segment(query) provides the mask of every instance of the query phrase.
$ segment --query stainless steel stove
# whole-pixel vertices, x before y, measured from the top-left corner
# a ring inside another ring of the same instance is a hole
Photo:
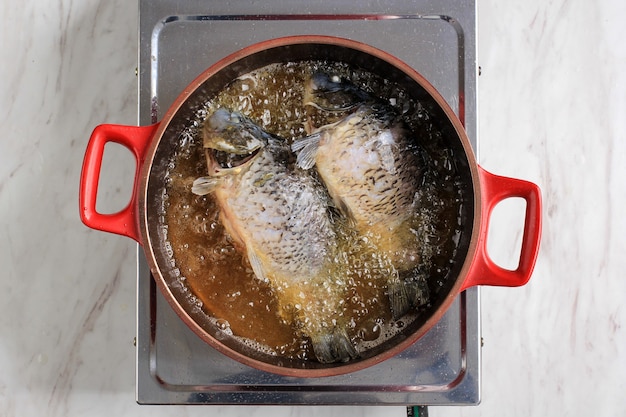
[[[476,10],[474,1],[464,0],[360,1],[331,0],[325,1],[296,0],[251,2],[229,2],[198,0],[140,0],[139,91],[139,124],[146,125],[157,122],[186,85],[213,63],[245,46],[268,39],[291,35],[320,34],[349,38],[372,45],[399,57],[426,77],[446,99],[464,124],[473,147],[477,151],[476,112]],[[399,355],[362,371],[335,377],[302,379],[271,374],[247,367],[221,354],[203,342],[180,320],[157,290],[140,247],[138,253],[137,367],[136,398],[140,404],[294,404],[424,405],[477,404],[480,400],[480,325],[479,290],[473,287],[460,295],[440,322],[415,344]]]

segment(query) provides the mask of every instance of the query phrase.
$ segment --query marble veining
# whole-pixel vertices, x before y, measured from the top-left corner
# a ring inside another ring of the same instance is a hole
[[[509,2],[478,1],[479,99],[480,165],[495,173],[532,180],[542,187],[544,200],[544,235],[540,257],[532,281],[522,289],[486,288],[482,290],[483,373],[482,404],[477,407],[431,407],[432,416],[618,415],[626,409],[626,334],[624,230],[626,134],[626,46],[622,38],[626,3],[617,0],[544,2],[537,0]],[[137,4],[123,1],[26,0],[2,2],[0,89],[0,212],[2,283],[0,298],[0,416],[145,415],[301,416],[404,415],[404,407],[180,407],[138,406],[134,399],[135,271],[136,245],[127,239],[86,229],[79,220],[77,199],[79,175],[86,143],[92,128],[101,123],[136,124]],[[494,258],[514,261],[521,229],[518,208],[509,206],[493,218],[490,250]],[[128,198],[128,180],[133,174],[133,163],[116,165],[112,156],[113,167],[99,198],[109,210],[123,206]]]

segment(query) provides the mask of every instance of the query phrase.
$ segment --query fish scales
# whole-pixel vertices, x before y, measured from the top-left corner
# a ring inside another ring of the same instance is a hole
[[[379,140],[380,131],[389,128],[375,119],[370,120],[371,111],[364,105],[354,115],[332,127],[327,129],[323,127],[319,130],[320,138],[316,156],[316,167],[328,188],[330,194],[340,207],[346,207],[358,230],[369,231],[382,235],[393,233],[412,216],[416,191],[415,184],[420,173],[417,161],[413,154],[405,151],[406,146],[401,141],[405,140],[401,131],[394,135],[391,142],[387,137],[385,144]],[[352,118],[358,118],[361,122],[377,124],[360,130],[342,130],[342,123],[353,124]],[[381,154],[381,147],[388,147],[393,157],[393,167],[386,165]],[[336,157],[338,149],[346,149],[346,153],[339,161]],[[390,248],[389,254],[396,252],[401,248]],[[344,141],[344,137],[349,137],[354,140]],[[405,243],[398,240],[398,244]]]
[[[220,218],[225,229],[241,251],[245,253],[257,278],[269,283],[276,292],[280,317],[312,340],[314,353],[320,362],[348,361],[358,355],[346,332],[347,319],[343,314],[345,283],[333,273],[332,264],[336,238],[328,211],[328,198],[323,188],[310,174],[301,175],[290,166],[290,150],[286,141],[266,132],[241,114],[220,108],[206,122],[204,142],[206,150],[209,176],[197,179],[194,183],[193,192],[197,194],[213,193],[220,209]],[[218,153],[227,151],[226,155]]]
[[[413,275],[419,263],[419,245],[411,228],[411,219],[418,205],[418,189],[422,174],[422,165],[409,131],[391,106],[370,95],[349,82],[327,74],[315,74],[307,84],[305,96],[307,102],[319,111],[340,114],[334,123],[315,127],[309,136],[295,141],[291,148],[298,153],[298,165],[306,170],[315,167],[337,207],[361,234],[373,237],[382,253],[389,258],[397,273],[388,278],[388,290],[392,312],[396,318],[402,316],[413,306],[422,304],[426,287],[422,278]],[[333,103],[341,103],[342,107],[338,108]],[[401,280],[400,275],[411,278]]]

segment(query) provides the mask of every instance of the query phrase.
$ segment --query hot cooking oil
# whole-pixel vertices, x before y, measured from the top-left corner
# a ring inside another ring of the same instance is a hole
[[[165,199],[165,220],[174,261],[184,278],[184,284],[198,301],[204,313],[213,318],[217,327],[239,338],[253,347],[275,355],[303,359],[314,358],[309,341],[278,316],[275,295],[270,287],[256,278],[242,251],[229,237],[220,223],[218,208],[211,195],[199,196],[192,194],[191,185],[194,179],[207,174],[201,133],[204,119],[219,107],[241,112],[254,120],[264,129],[290,141],[305,136],[313,126],[320,126],[330,121],[330,115],[303,105],[304,82],[312,73],[320,71],[330,72],[349,79],[375,95],[389,101],[411,129],[414,145],[405,151],[411,152],[418,148],[428,156],[423,176],[419,179],[416,209],[407,225],[420,243],[418,265],[410,273],[417,279],[423,279],[431,297],[443,286],[449,272],[461,229],[459,218],[462,201],[458,176],[449,147],[441,146],[442,134],[430,120],[428,109],[414,100],[401,88],[391,81],[344,63],[313,61],[270,65],[240,77],[228,85],[216,97],[210,97],[181,134],[178,148],[170,162]],[[341,251],[334,265],[349,270],[345,303],[350,325],[349,336],[361,352],[372,349],[394,336],[419,316],[419,307],[397,321],[392,319],[386,289],[387,276],[400,273],[389,258],[376,249],[374,236],[360,235],[337,218]]]

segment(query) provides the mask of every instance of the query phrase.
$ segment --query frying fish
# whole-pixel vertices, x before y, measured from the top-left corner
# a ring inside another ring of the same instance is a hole
[[[338,77],[324,74],[314,74],[305,87],[305,104],[313,106],[323,112],[340,113],[339,120],[333,123],[318,127],[308,136],[294,141],[292,148],[297,154],[297,165],[306,170],[315,166],[320,177],[326,186],[337,208],[360,233],[373,239],[381,252],[389,258],[398,272],[388,278],[388,291],[392,313],[395,318],[402,316],[413,306],[421,305],[427,297],[427,289],[423,279],[412,274],[419,262],[419,243],[410,221],[418,203],[418,189],[422,175],[422,165],[418,151],[408,138],[410,134],[392,106],[372,96],[353,84]]]
[[[343,315],[345,283],[333,264],[336,247],[336,236],[328,211],[329,198],[322,185],[307,173],[293,169],[294,157],[286,141],[265,131],[240,113],[221,108],[216,111],[206,120],[204,128],[204,143],[209,175],[194,181],[192,192],[199,195],[212,193],[220,208],[220,220],[237,247],[244,252],[257,278],[269,284],[276,293],[280,309],[279,316],[311,339],[314,352],[319,361],[325,363],[346,361],[358,356],[346,331],[346,319]]]

